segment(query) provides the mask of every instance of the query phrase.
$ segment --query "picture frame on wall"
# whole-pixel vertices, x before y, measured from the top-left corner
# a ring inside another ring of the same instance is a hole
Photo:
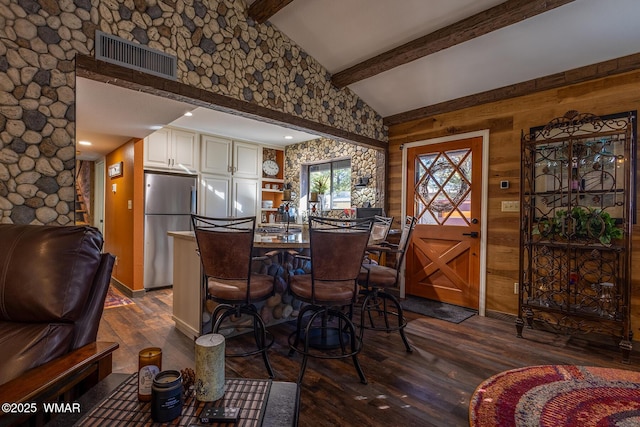
[[[108,167],[108,174],[110,178],[112,178],[119,177],[123,175],[123,162],[118,162]]]

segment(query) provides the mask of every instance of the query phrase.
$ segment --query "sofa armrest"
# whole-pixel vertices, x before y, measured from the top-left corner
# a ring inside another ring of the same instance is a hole
[[[97,333],[103,312],[105,300],[110,284],[111,275],[115,260],[114,256],[108,253],[103,253],[100,260],[100,264],[96,272],[89,296],[84,308],[82,316],[76,322],[76,330],[72,349],[79,348],[89,343],[96,341]]]
[[[42,411],[41,402],[54,401],[61,396],[65,399],[77,399],[79,395],[111,373],[112,369],[112,353],[120,346],[116,343],[104,342],[93,342],[40,366],[31,369],[20,376],[0,386],[0,402],[16,403],[25,402],[37,402],[38,413]],[[22,418],[23,414],[6,414],[2,411],[0,415],[0,424],[4,425],[6,418],[18,415]]]

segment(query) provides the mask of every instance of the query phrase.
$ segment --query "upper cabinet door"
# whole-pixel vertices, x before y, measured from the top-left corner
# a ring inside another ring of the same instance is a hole
[[[163,128],[144,138],[144,167],[154,169],[165,169],[183,173],[197,173],[198,159],[198,148],[196,142],[195,133],[191,132],[168,128]]]
[[[144,163],[145,167],[165,168],[164,169],[170,168],[171,150],[170,130],[163,128],[144,138]]]
[[[185,172],[196,173],[198,164],[197,147],[195,133],[172,129],[171,134],[173,152],[172,155],[172,168],[176,169],[180,169]]]
[[[233,172],[234,176],[246,178],[259,178],[260,174],[260,148],[258,145],[242,142],[234,141],[234,168]]]
[[[202,135],[201,148],[201,172],[230,176],[232,173],[232,141],[230,140],[208,135]]]

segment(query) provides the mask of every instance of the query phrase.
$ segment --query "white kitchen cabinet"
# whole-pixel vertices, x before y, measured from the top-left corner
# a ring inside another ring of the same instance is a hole
[[[233,155],[232,146],[232,141],[224,138],[203,134],[201,137],[201,172],[227,176],[231,176],[232,172],[231,168]]]
[[[164,128],[155,132],[144,139],[144,164],[145,168],[170,170],[178,172],[191,173],[196,173],[198,164],[198,149],[195,133],[171,128]]]
[[[255,216],[257,211],[259,181],[253,179],[229,177],[218,175],[203,174],[201,177],[200,193],[201,203],[201,211],[204,216],[215,217],[221,217],[232,216],[236,217]]]
[[[257,145],[243,142],[233,141],[234,147],[233,151],[234,155],[234,168],[233,173],[235,177],[252,178],[257,180],[260,176],[260,155],[259,157],[260,147]]]
[[[232,216],[238,217],[255,216],[257,215],[258,192],[259,183],[256,179],[237,178],[233,178],[232,182],[233,194]]]
[[[259,178],[260,164],[260,147],[254,144],[203,134],[201,137],[201,149],[202,153],[201,162],[201,172],[206,173],[229,176],[255,179]]]

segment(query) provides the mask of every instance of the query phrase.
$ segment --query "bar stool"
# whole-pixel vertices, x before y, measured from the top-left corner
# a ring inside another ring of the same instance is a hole
[[[192,220],[202,266],[203,276],[208,290],[207,297],[218,303],[212,315],[214,324],[212,332],[219,333],[220,327],[224,320],[233,316],[239,317],[243,314],[251,316],[256,349],[248,352],[226,353],[226,357],[241,357],[261,354],[270,378],[275,377],[266,352],[274,342],[274,336],[267,331],[264,322],[254,304],[267,299],[274,294],[274,277],[262,274],[251,273],[252,255],[256,217],[232,218],[214,218],[192,215]]]
[[[404,332],[407,323],[404,317],[403,310],[397,298],[386,290],[393,288],[397,288],[402,264],[416,221],[414,217],[406,216],[399,243],[396,245],[384,242],[369,247],[368,250],[387,254],[387,258],[393,258],[393,267],[382,265],[363,263],[363,269],[358,278],[358,282],[362,287],[360,294],[365,296],[361,307],[360,334],[361,340],[365,329],[390,332],[399,331],[407,352],[413,352]],[[376,323],[372,314],[376,314],[383,319],[384,324]],[[389,321],[390,317],[396,319],[396,325],[392,325]],[[369,318],[369,326],[365,325],[365,318]],[[388,306],[388,302],[392,305],[391,310]]]
[[[338,359],[351,357],[362,383],[366,384],[367,380],[358,361],[357,356],[362,347],[362,342],[351,319],[353,312],[353,305],[358,294],[358,286],[356,282],[361,268],[364,251],[371,231],[372,218],[346,220],[329,218],[309,217],[310,257],[300,257],[311,260],[311,274],[290,276],[290,290],[294,297],[309,304],[303,306],[298,316],[296,331],[289,336],[290,357],[296,352],[302,354],[303,358],[297,382],[301,384],[309,357],[325,359]],[[348,313],[344,312],[344,307],[348,307]],[[309,319],[304,323],[305,315]]]

